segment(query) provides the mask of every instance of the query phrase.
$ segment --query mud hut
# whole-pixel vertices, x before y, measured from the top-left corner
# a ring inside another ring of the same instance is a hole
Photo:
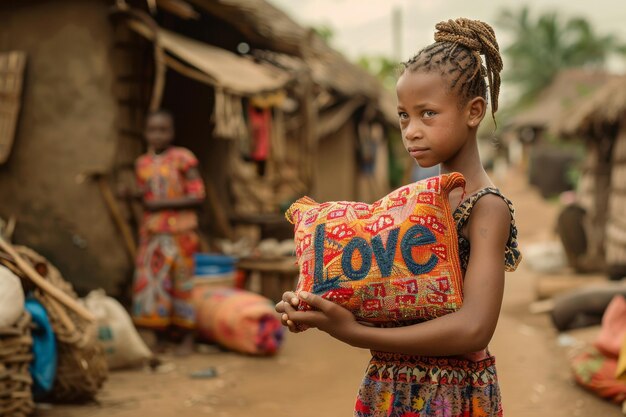
[[[133,236],[139,210],[112,197],[118,184],[132,182],[132,162],[144,149],[141,133],[146,111],[162,106],[173,111],[177,125],[177,143],[193,150],[199,158],[209,194],[202,218],[204,235],[228,237],[241,217],[255,223],[263,215],[279,216],[281,206],[306,192],[317,198],[371,198],[359,193],[359,177],[372,179],[384,189],[387,176],[382,162],[361,172],[359,152],[364,142],[377,152],[386,149],[385,132],[395,127],[392,101],[377,81],[324,44],[313,32],[298,25],[282,12],[261,0],[181,1],[31,0],[0,3],[0,108],[4,109],[0,117],[0,217],[18,216],[14,241],[30,246],[49,258],[80,291],[101,287],[113,294],[119,294],[132,273]],[[248,115],[251,108],[264,112],[273,127],[261,126],[270,137],[271,150],[262,161],[249,157],[255,134],[251,129]]]
[[[626,76],[614,76],[592,95],[584,100],[580,100],[570,113],[555,120],[550,128],[555,134],[584,140],[586,155],[585,169],[580,183],[579,196],[580,203],[587,212],[588,222],[586,229],[595,246],[596,255],[602,257],[608,274],[612,279],[619,279],[626,276]]]
[[[345,199],[373,200],[385,193],[387,181],[387,145],[384,140],[389,130],[397,130],[397,118],[394,99],[371,74],[351,63],[342,55],[331,48],[311,29],[301,27],[285,14],[263,0],[190,0],[196,7],[217,16],[237,29],[258,46],[273,52],[268,59],[283,67],[294,66],[295,56],[309,69],[312,83],[309,87],[313,90],[314,101],[312,105],[317,116],[313,124],[312,139],[315,145],[310,147],[308,154],[312,156],[308,181],[311,185],[310,191],[313,197],[320,200]],[[298,82],[303,83],[307,80],[299,75]],[[376,161],[369,159],[371,153],[375,153]]]
[[[578,163],[580,156],[572,146],[566,146],[562,143],[557,143],[559,138],[554,136],[549,127],[555,120],[567,117],[576,107],[579,101],[590,97],[596,90],[610,79],[612,75],[599,71],[592,71],[575,68],[564,70],[556,75],[552,83],[541,92],[530,106],[515,115],[507,125],[507,129],[516,133],[516,139],[523,147],[521,166],[527,169],[530,184],[537,186],[545,197],[570,189],[572,185],[567,176],[568,170]]]

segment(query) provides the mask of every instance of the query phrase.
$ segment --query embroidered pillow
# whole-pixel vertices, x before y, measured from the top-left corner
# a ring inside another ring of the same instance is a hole
[[[434,318],[456,310],[462,305],[462,276],[459,257],[457,231],[448,200],[449,191],[464,186],[466,181],[460,173],[452,173],[419,181],[396,190],[372,204],[342,201],[318,203],[308,197],[299,198],[286,212],[287,219],[294,225],[296,253],[300,271],[296,292],[305,290],[333,301],[352,311],[358,319],[373,322],[403,321]],[[311,308],[301,302],[301,309]]]

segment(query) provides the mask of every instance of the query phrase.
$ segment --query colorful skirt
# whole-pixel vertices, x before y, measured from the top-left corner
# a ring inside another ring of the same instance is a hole
[[[193,254],[199,250],[199,237],[195,231],[189,231],[175,234],[154,234],[142,236],[137,259],[133,290],[133,303],[132,314],[134,323],[140,327],[164,330],[170,326],[175,326],[188,329],[195,328],[196,316],[192,298],[194,261]]]
[[[373,356],[358,394],[354,416],[359,417],[491,417],[503,416],[495,366],[495,358],[491,356],[479,361],[448,357],[424,357],[390,353],[372,352]]]

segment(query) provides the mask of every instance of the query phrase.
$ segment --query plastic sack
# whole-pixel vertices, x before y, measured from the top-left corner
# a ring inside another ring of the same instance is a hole
[[[112,297],[108,297],[103,290],[94,290],[88,294],[84,301],[87,307],[97,319],[98,329],[98,337],[104,348],[109,369],[129,368],[142,365],[152,354],[149,348],[141,338],[133,324],[130,317],[122,305]]]
[[[4,266],[0,266],[0,327],[6,327],[14,325],[23,313],[24,309],[24,302],[25,298],[20,279],[10,270]]]
[[[25,307],[32,317],[32,321],[35,326],[31,333],[33,340],[33,360],[29,368],[33,381],[33,393],[36,399],[51,391],[56,375],[58,354],[56,340],[47,312],[40,302],[32,298],[25,300]]]
[[[194,299],[196,304],[197,318],[197,328],[199,336],[206,340],[216,342],[229,349],[242,353],[254,355],[273,355],[278,351],[282,343],[284,331],[275,311],[273,302],[265,297],[246,291],[233,288],[213,288],[201,286],[194,288]]]

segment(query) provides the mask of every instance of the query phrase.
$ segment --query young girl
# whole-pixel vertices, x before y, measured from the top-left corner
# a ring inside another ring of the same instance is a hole
[[[350,345],[372,350],[372,357],[356,401],[355,416],[452,416],[502,416],[502,410],[494,357],[489,354],[487,346],[495,330],[502,302],[505,270],[513,271],[521,258],[517,246],[512,204],[495,187],[483,168],[479,157],[476,135],[478,127],[486,113],[488,93],[493,115],[497,109],[502,62],[494,32],[487,23],[460,18],[436,25],[435,43],[425,48],[406,63],[397,84],[398,112],[403,142],[408,153],[422,167],[440,166],[441,173],[461,172],[466,180],[465,196],[458,189],[449,196],[458,230],[461,262],[464,278],[464,304],[458,311],[432,320],[395,327],[362,326],[348,310],[313,294],[301,292],[298,299],[293,292],[287,292],[276,308],[282,315],[283,323],[295,332],[298,324],[315,327]],[[299,302],[306,302],[318,310],[303,312],[294,309]],[[482,65],[481,55],[485,56],[486,67]]]
[[[174,135],[173,116],[168,112],[162,110],[149,114],[146,122],[145,135],[149,151],[136,160],[136,176],[144,207],[144,214],[140,234],[140,247],[136,263],[135,280],[133,290],[133,319],[137,326],[154,330],[161,349],[164,343],[166,332],[173,327],[182,333],[182,342],[177,351],[180,355],[190,353],[193,347],[195,322],[195,312],[190,300],[192,287],[193,265],[193,254],[199,251],[198,220],[194,209],[203,202],[205,194],[204,185],[198,171],[198,161],[190,151],[184,148],[171,146]]]

